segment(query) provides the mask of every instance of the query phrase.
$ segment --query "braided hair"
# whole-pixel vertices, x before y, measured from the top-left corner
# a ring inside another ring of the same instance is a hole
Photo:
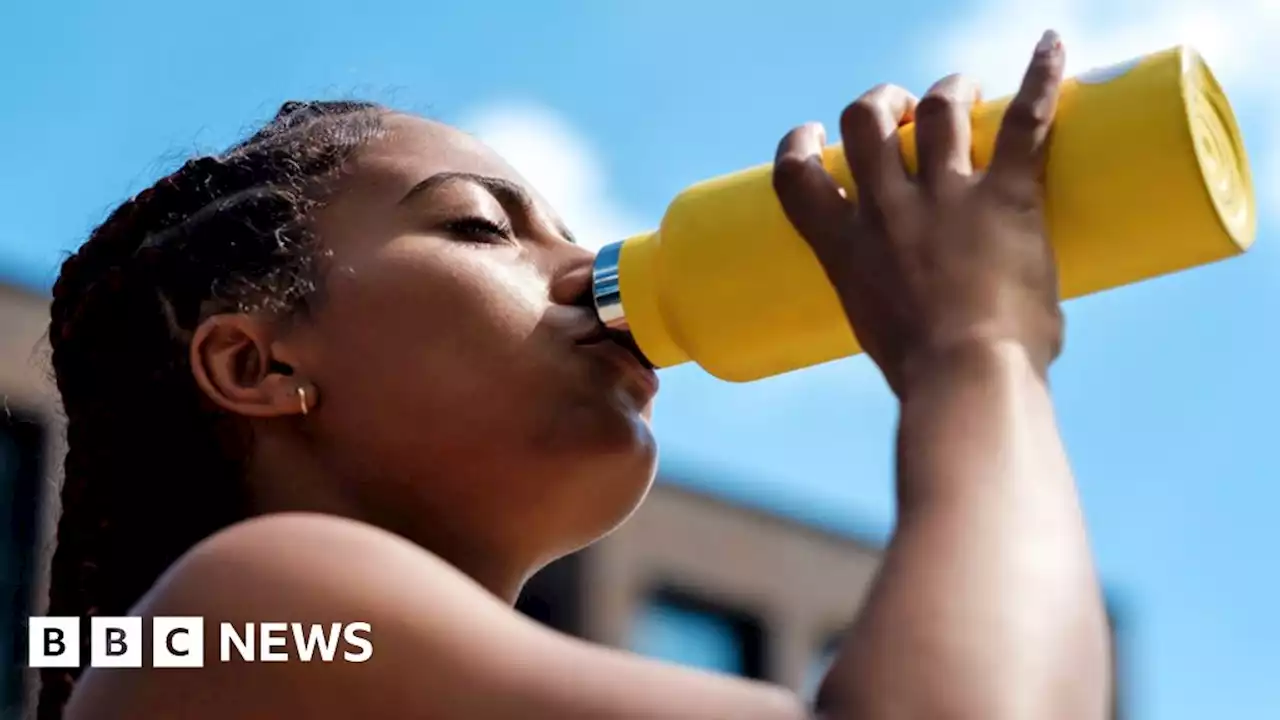
[[[334,177],[350,154],[381,131],[381,108],[356,102],[289,103],[259,132],[220,155],[197,158],[116,209],[63,266],[53,289],[49,332],[53,368],[66,417],[67,451],[56,547],[50,574],[49,614],[61,616],[123,615],[143,596],[166,568],[200,540],[247,516],[249,509],[242,479],[248,439],[197,390],[188,359],[190,336],[201,320],[215,313],[245,311],[304,312],[316,289],[324,254],[308,224],[314,210],[325,198],[324,181]],[[41,720],[58,720],[81,669],[43,669],[37,716]]]

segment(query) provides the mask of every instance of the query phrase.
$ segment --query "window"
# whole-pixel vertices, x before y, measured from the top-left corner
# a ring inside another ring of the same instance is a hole
[[[25,630],[39,555],[37,546],[40,495],[43,479],[43,458],[44,432],[39,423],[21,413],[7,411],[0,414],[0,641],[0,708],[17,708],[23,700],[23,666],[25,662]]]
[[[638,614],[633,629],[632,650],[640,654],[678,664],[761,680],[764,676],[764,634],[760,623],[749,614],[720,607],[691,595],[669,591],[662,591],[654,595]]]

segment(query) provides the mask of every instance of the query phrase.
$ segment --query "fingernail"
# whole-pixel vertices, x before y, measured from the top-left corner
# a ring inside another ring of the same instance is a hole
[[[1050,29],[1045,32],[1036,47],[1036,54],[1044,55],[1057,50],[1061,45],[1061,39],[1056,31]]]
[[[825,143],[826,137],[826,133],[825,126],[820,122],[810,122],[809,127],[810,131],[818,138],[820,142]]]

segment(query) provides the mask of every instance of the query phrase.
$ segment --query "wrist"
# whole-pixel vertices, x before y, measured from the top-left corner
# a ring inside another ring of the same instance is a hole
[[[939,384],[952,384],[958,381],[971,380],[986,383],[1003,380],[1025,379],[1047,384],[1048,362],[1035,357],[1024,343],[1009,339],[974,338],[925,347],[904,359],[901,381],[900,399],[904,401]]]

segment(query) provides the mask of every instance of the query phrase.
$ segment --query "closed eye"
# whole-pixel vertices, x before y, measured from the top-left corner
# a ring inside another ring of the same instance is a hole
[[[510,227],[485,218],[476,216],[462,218],[450,221],[444,225],[445,230],[467,241],[493,244],[510,243],[514,237]]]

